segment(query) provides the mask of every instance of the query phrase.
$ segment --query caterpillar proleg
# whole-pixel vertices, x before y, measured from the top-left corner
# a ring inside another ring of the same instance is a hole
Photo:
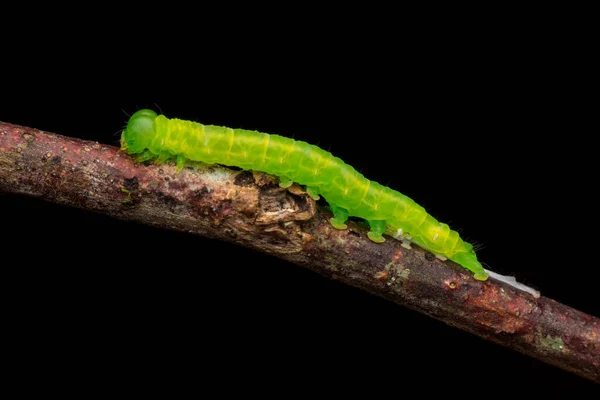
[[[488,275],[478,260],[472,245],[462,240],[458,233],[428,214],[425,209],[408,197],[390,188],[368,179],[340,159],[314,145],[277,135],[271,135],[255,131],[208,125],[177,119],[170,119],[151,110],[139,110],[130,118],[121,138],[121,148],[131,154],[140,154],[140,159],[156,158],[160,161],[175,157],[180,170],[187,160],[214,163],[260,171],[279,176],[282,186],[296,182],[307,187],[307,192],[313,197],[323,196],[328,203],[333,214],[330,222],[336,229],[346,229],[346,221],[351,216],[365,219],[371,227],[368,236],[373,242],[384,242],[384,234],[403,241],[403,246],[408,247],[411,242],[443,258],[452,260],[473,273],[475,279],[486,280]]]

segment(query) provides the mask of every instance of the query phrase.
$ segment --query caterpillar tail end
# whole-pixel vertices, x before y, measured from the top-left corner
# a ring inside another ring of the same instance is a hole
[[[454,257],[450,258],[463,267],[470,271],[474,273],[474,278],[477,280],[484,281],[488,279],[488,275],[484,268],[478,260],[474,252],[464,252],[456,254]]]
[[[477,280],[484,281],[488,279],[488,274],[484,272],[485,273],[476,273],[474,274],[474,278]]]

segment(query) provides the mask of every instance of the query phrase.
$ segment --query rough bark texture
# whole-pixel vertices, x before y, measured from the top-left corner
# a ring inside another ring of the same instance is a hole
[[[340,231],[332,228],[327,221],[330,216],[327,210],[322,209],[296,185],[288,189],[279,188],[277,177],[245,171],[236,171],[220,167],[186,168],[177,174],[174,166],[138,164],[114,147],[65,137],[33,129],[0,122],[0,191],[31,195],[50,201],[105,213],[115,217],[225,240],[263,251],[414,309],[464,330],[517,350],[600,383],[600,320],[596,318],[544,297],[538,299],[491,278],[484,282],[473,280],[467,271],[449,261],[443,262],[419,248],[403,249],[398,241],[388,240],[382,245],[367,240],[365,228],[351,222],[348,230]]]

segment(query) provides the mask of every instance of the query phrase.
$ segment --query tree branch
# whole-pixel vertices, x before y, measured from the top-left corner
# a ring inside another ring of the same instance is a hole
[[[0,191],[30,195],[54,202],[104,213],[119,218],[220,239],[263,251],[421,312],[459,328],[600,383],[600,320],[547,298],[538,298],[491,278],[484,282],[474,280],[467,271],[449,261],[443,262],[420,248],[405,249],[394,239],[378,245],[368,240],[363,226],[350,222],[348,230],[338,231],[328,224],[329,212],[320,207],[297,186],[286,189],[279,188],[277,178],[260,173],[233,170],[216,166],[187,168],[177,174],[174,165],[152,165],[138,164],[114,147],[61,136],[33,129],[0,122]]]

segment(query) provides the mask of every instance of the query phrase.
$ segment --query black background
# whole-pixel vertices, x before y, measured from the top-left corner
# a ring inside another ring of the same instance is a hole
[[[301,37],[277,42],[266,53],[258,50],[263,39],[236,37],[236,46],[203,47],[209,40],[181,49],[144,40],[95,44],[94,50],[62,53],[27,51],[6,61],[0,120],[116,146],[128,114],[150,107],[171,117],[283,135],[316,144],[342,158],[368,177],[405,193],[471,241],[484,245],[478,256],[494,271],[515,276],[550,298],[600,317],[597,295],[598,264],[595,226],[596,152],[590,135],[598,130],[582,122],[590,115],[587,50],[561,42],[560,36],[508,38],[502,33],[478,39],[471,31],[460,37],[391,31],[370,40],[357,33],[322,41],[318,50]],[[353,288],[349,288],[279,259],[231,244],[126,222],[21,196],[0,194],[2,248],[16,258],[2,261],[10,328],[42,355],[47,369],[66,356],[74,365],[106,362],[121,377],[147,370],[149,375],[178,371],[183,382],[201,378],[227,392],[238,383],[244,390],[263,390],[283,383],[290,391],[347,388],[371,392],[417,390],[468,396],[474,388],[509,396],[515,393],[550,395],[595,388],[590,382]],[[215,382],[225,376],[233,381],[222,387]]]

